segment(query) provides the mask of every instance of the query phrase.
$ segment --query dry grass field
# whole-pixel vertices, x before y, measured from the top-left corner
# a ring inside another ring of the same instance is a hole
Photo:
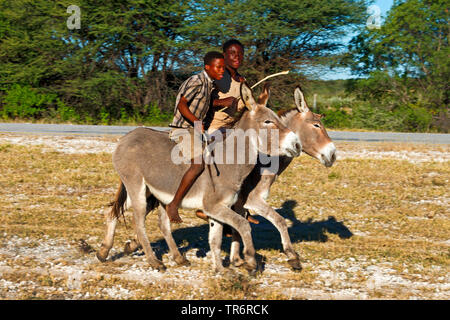
[[[253,237],[262,271],[252,277],[243,269],[228,267],[223,274],[212,274],[208,241],[208,226],[189,211],[182,211],[183,224],[174,227],[174,237],[182,251],[192,263],[189,267],[175,265],[168,254],[167,247],[156,225],[156,214],[150,214],[147,220],[147,232],[153,247],[169,268],[165,273],[154,271],[147,265],[142,250],[126,257],[122,252],[125,242],[133,236],[130,213],[126,214],[126,222],[118,225],[114,247],[107,262],[101,263],[96,259],[94,250],[99,248],[105,230],[103,212],[113,197],[119,180],[111,164],[111,154],[118,137],[101,138],[40,136],[0,134],[0,299],[450,299],[450,196],[449,191],[450,169],[450,145],[337,142],[338,160],[332,168],[326,168],[306,155],[297,158],[272,188],[269,203],[286,218],[294,246],[302,257],[303,271],[291,271],[281,250],[280,238],[276,229],[261,217],[259,225],[253,225]],[[225,238],[223,246],[223,258],[226,265],[231,240]]]

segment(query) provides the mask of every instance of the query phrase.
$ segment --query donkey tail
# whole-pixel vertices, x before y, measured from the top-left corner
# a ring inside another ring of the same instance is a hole
[[[125,223],[125,218],[124,214],[125,210],[125,205],[127,201],[127,191],[125,186],[123,182],[121,181],[113,201],[109,203],[110,208],[111,206],[110,217],[118,219],[122,216]],[[146,198],[147,205],[146,209],[147,213],[155,209],[159,205],[159,201],[152,194],[148,194]]]
[[[113,201],[109,203],[109,206],[111,206],[110,216],[119,219],[121,215],[122,216],[125,222],[124,210],[125,212],[125,204],[127,200],[127,192],[125,186],[122,181],[121,181],[118,189],[116,193],[115,197]]]

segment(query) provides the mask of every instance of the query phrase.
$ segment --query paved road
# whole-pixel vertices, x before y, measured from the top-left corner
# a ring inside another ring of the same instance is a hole
[[[84,135],[88,136],[109,135],[123,135],[137,127],[134,126],[111,126],[89,125],[48,124],[11,123],[0,123],[0,133],[19,133],[36,134],[59,135]],[[436,143],[437,144],[450,144],[450,134],[434,134],[412,133],[376,132],[360,132],[334,131],[328,130],[329,134],[332,139],[338,141],[366,141],[379,142],[383,141],[402,142]],[[167,130],[167,127],[153,127],[151,128],[162,130]]]

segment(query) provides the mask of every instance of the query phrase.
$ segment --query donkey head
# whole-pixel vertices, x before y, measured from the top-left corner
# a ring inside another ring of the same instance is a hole
[[[307,104],[303,93],[299,86],[294,90],[294,98],[298,113],[293,116],[289,122],[288,126],[299,136],[302,144],[302,150],[309,155],[321,161],[321,163],[328,167],[332,166],[336,159],[336,149],[334,144],[328,134],[320,118],[324,116],[311,112]]]
[[[266,107],[270,94],[269,86],[265,84],[263,91],[256,102],[254,98],[251,89],[244,81],[240,88],[241,98],[245,105],[248,111],[244,113],[239,123],[240,128],[246,130],[251,129],[255,130],[256,138],[257,151],[270,156],[287,156],[292,157],[300,155],[301,151],[301,144],[297,135],[284,125],[280,119],[273,111]]]

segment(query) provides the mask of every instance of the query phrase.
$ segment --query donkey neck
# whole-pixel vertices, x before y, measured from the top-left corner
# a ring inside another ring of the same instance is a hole
[[[218,143],[214,149],[215,157],[219,157],[218,161],[221,168],[226,169],[222,171],[227,173],[226,178],[227,182],[231,182],[232,184],[241,185],[244,180],[250,173],[257,164],[258,154],[258,150],[257,146],[258,140],[256,129],[251,127],[251,121],[249,118],[249,111],[245,111],[240,118],[231,129],[228,129],[226,136],[222,142]],[[221,152],[217,152],[220,146]]]

